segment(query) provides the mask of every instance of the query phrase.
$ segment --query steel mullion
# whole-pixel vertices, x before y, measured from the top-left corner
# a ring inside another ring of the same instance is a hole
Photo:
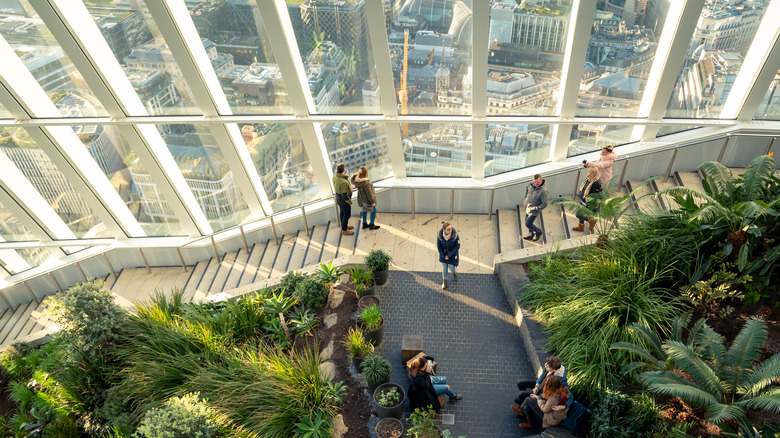
[[[490,8],[486,6],[473,8],[472,28],[472,117],[477,120],[484,120],[488,103],[487,90],[488,52],[489,42]],[[474,180],[484,180],[485,172],[485,131],[488,126],[484,123],[474,123],[472,127],[472,148],[471,175]]]

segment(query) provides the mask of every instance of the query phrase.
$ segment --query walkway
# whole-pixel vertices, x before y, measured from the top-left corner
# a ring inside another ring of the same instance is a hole
[[[421,334],[424,338],[424,352],[436,358],[439,374],[447,377],[454,390],[464,396],[459,402],[445,402],[442,413],[454,415],[454,425],[441,425],[441,417],[437,423],[444,429],[450,429],[454,438],[465,436],[469,438],[529,436],[533,434],[520,430],[518,419],[509,407],[517,393],[515,381],[520,378],[535,378],[517,326],[497,277],[492,275],[460,273],[457,283],[450,280],[449,290],[441,290],[441,273],[392,271],[389,283],[377,289],[380,305],[387,320],[383,340],[376,352],[390,361],[393,367],[391,381],[407,389],[409,381],[401,364],[401,337],[408,334]]]

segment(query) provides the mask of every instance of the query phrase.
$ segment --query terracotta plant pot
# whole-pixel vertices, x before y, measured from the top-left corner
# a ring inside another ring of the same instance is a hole
[[[374,390],[373,395],[374,404],[380,419],[390,417],[396,418],[400,420],[403,416],[406,395],[404,390],[401,386],[394,383],[387,383],[380,385]],[[390,406],[382,406],[377,401],[378,396],[382,394],[386,390],[388,390],[394,386],[400,394],[399,401],[396,405]]]
[[[393,417],[388,417],[380,420],[375,427],[375,431],[378,438],[399,438],[403,434],[404,428],[402,423],[400,420]]]

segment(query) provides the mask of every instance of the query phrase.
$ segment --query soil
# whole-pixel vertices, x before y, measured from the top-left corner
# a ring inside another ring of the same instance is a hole
[[[377,436],[380,438],[396,438],[400,437],[403,432],[403,426],[400,422],[393,418],[388,418],[386,419],[380,420],[376,427]]]
[[[378,298],[374,296],[365,296],[359,300],[358,303],[359,307],[361,310],[371,306],[372,304],[375,305],[379,306],[380,302]]]
[[[314,332],[314,337],[319,340],[319,350],[325,349],[332,338],[334,349],[332,359],[336,366],[336,372],[335,381],[343,381],[348,390],[340,410],[345,425],[348,429],[346,436],[358,438],[371,437],[367,425],[371,415],[370,401],[361,381],[354,377],[348,368],[352,365],[348,355],[341,342],[346,336],[349,329],[355,326],[354,316],[357,310],[357,298],[353,290],[345,285],[337,284],[334,288],[345,292],[341,305],[333,309],[327,305],[318,311],[316,316],[321,320],[325,316],[332,313],[337,314],[337,322],[329,329],[322,325],[318,326]]]

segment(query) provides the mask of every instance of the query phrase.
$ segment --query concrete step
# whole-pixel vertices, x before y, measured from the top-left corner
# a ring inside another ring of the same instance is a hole
[[[627,181],[626,185],[629,191],[633,191],[638,188],[640,189],[634,194],[634,201],[645,195],[655,193],[654,188],[652,184],[641,187],[642,181]],[[640,200],[636,205],[639,210],[645,213],[650,214],[658,212],[661,208],[661,207],[657,200],[649,197]]]
[[[326,238],[322,255],[320,261],[326,263],[336,257],[337,250],[339,246],[342,235],[341,228],[337,222],[330,222]],[[350,236],[342,236],[346,238]]]
[[[568,238],[567,230],[565,229],[560,207],[556,206],[548,206],[541,215],[541,219],[544,223],[542,228],[545,232],[546,241],[550,243],[557,243]]]
[[[214,257],[209,260],[209,263],[202,277],[200,282],[196,288],[193,300],[197,301],[198,296],[208,296],[209,291],[217,273],[219,269],[220,265],[220,260]]]
[[[314,226],[303,265],[304,266],[309,266],[319,264],[326,235],[328,231],[328,225]]]
[[[223,291],[230,290],[236,288],[245,269],[250,253],[245,248],[241,248],[238,252],[233,265],[232,265],[230,273],[223,286]]]
[[[11,343],[15,337],[14,333],[18,333],[23,325],[26,323],[32,311],[36,308],[38,303],[32,300],[29,302],[23,303],[15,310],[13,315],[0,334],[0,345],[3,345],[7,343]]]
[[[517,214],[517,210],[497,210],[496,219],[498,225],[500,242],[499,242],[500,252],[507,252],[523,248],[518,235],[519,231],[519,227]]]
[[[348,236],[342,236],[337,254],[337,257],[345,256],[354,254],[357,241],[362,230],[361,229],[362,223],[359,221],[353,224],[353,229],[354,235]]]
[[[677,178],[680,185],[705,193],[704,187],[701,182],[701,179],[698,172],[675,172]]]
[[[296,243],[297,233],[284,236],[275,261],[269,278],[272,278],[284,275],[287,272],[289,263]]]
[[[208,295],[211,295],[222,291],[226,281],[232,269],[238,254],[237,252],[227,252],[224,256],[222,260],[219,264],[218,270],[210,287]]]
[[[266,249],[255,276],[253,282],[261,281],[270,278],[273,267],[276,261],[277,255],[281,246],[276,243],[277,242],[272,239],[268,241]],[[285,235],[280,237],[279,244],[283,243]]]
[[[192,270],[190,275],[188,279],[185,283],[183,287],[183,300],[187,301],[191,300],[194,295],[201,280],[211,260],[198,262]]]
[[[258,269],[266,251],[269,241],[262,243],[258,243],[253,246],[247,262],[241,277],[238,283],[239,287],[254,282]]]
[[[306,230],[299,230],[296,237],[293,251],[288,264],[287,271],[292,271],[301,269],[304,265],[304,261],[310,242]],[[313,230],[309,230],[310,234]]]

